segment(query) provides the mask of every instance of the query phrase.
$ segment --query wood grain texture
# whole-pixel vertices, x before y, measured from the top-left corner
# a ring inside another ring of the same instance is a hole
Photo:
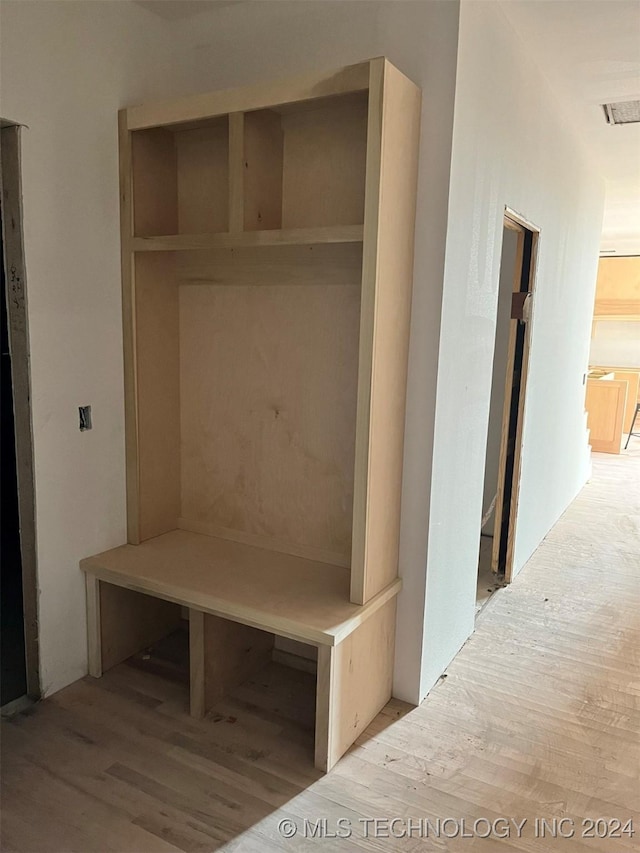
[[[283,194],[283,133],[280,115],[267,109],[244,113],[244,143],[242,164],[244,184],[243,205],[243,225],[245,231],[257,231],[267,229],[281,229],[283,225],[282,200]]]
[[[176,233],[178,229],[177,161],[175,139],[172,133],[161,128],[149,129],[130,134],[131,155],[131,172],[133,187],[133,231],[126,232],[127,242],[132,233],[138,236],[162,235]],[[121,134],[128,138],[127,129],[121,128]],[[121,112],[121,124],[124,120],[124,116]]]
[[[181,283],[219,285],[245,285],[250,282],[255,286],[301,286],[308,285],[359,286],[362,269],[362,243],[337,243],[333,244],[299,245],[285,245],[265,247],[254,246],[193,252],[176,252],[176,276]]]
[[[228,212],[229,232],[238,233],[243,231],[244,221],[244,114],[240,112],[230,113],[228,120],[229,125],[228,161],[229,177],[229,187]]]
[[[123,335],[125,440],[127,511],[127,542],[137,544],[140,540],[140,510],[138,444],[138,428],[136,372],[135,292],[134,288],[135,260],[131,250],[133,227],[132,134],[127,130],[125,110],[120,110],[118,114],[119,142],[119,173],[122,313]]]
[[[623,421],[623,433],[629,432],[640,394],[640,370],[630,371],[617,370],[613,372],[616,381],[624,381],[628,383],[624,416]]]
[[[587,426],[589,430],[589,441],[594,451],[610,453],[620,453],[628,388],[628,383],[624,381],[593,379],[588,379],[585,400],[585,406],[587,413]]]
[[[409,329],[412,291],[416,195],[421,104],[421,91],[388,62],[376,59],[371,66],[368,136],[358,390],[358,429],[356,445],[351,600],[365,603],[397,575]]]
[[[364,220],[365,171],[367,136],[367,98],[365,94],[356,101],[352,98],[323,105],[317,109],[306,109],[281,116],[284,135],[284,153],[282,177],[282,227],[286,229],[338,225],[360,225]]]
[[[303,642],[332,645],[339,642],[400,590],[400,580],[395,581],[364,607],[348,601],[349,572],[343,568],[221,539],[177,530],[135,546],[126,545],[80,561],[83,570],[107,582],[142,592]]]
[[[635,316],[640,315],[640,257],[620,257],[618,258],[600,258],[596,285],[595,310],[595,315],[628,315]]]
[[[175,279],[173,256],[164,254],[145,254],[137,257],[135,267],[135,378],[137,425],[137,463],[139,490],[139,539],[143,540],[174,529],[180,514],[180,408],[178,286]]]
[[[259,84],[255,86],[201,94],[153,104],[130,107],[125,111],[128,130],[201,120],[234,112],[264,108],[301,101],[317,99],[350,92],[366,90],[369,82],[369,61],[335,71],[306,74],[289,80]]]
[[[131,242],[132,249],[137,252],[201,250],[250,247],[257,246],[267,247],[293,245],[310,246],[326,243],[362,243],[362,225],[333,225],[322,227],[300,228],[232,233],[208,234],[189,234],[154,237],[136,237]]]
[[[205,613],[194,609],[189,609],[189,681],[190,689],[189,706],[191,716],[197,719],[203,718],[206,712],[205,689]]]
[[[180,356],[182,516],[188,524],[211,525],[339,554],[344,561],[350,553],[359,304],[359,287],[312,285],[302,287],[247,285],[216,287],[182,285],[180,289]]]
[[[104,672],[151,645],[169,634],[179,626],[181,618],[180,608],[175,604],[160,599],[106,583],[99,582],[99,599],[101,670]]]
[[[640,763],[640,724],[637,691],[637,650],[640,645],[637,557],[640,541],[640,439],[631,439],[628,455],[593,454],[593,477],[509,587],[496,592],[477,620],[476,630],[419,709],[393,699],[359,737],[354,748],[325,777],[313,769],[313,731],[293,717],[314,694],[292,672],[263,678],[222,700],[213,719],[191,720],[186,689],[121,664],[98,680],[84,678],[9,721],[2,720],[3,849],[19,851],[105,853],[105,838],[118,853],[171,853],[222,848],[249,853],[307,850],[298,837],[288,844],[278,833],[279,820],[292,816],[295,820],[348,817],[359,831],[359,820],[376,816],[467,820],[508,816],[528,820],[521,839],[450,838],[445,844],[450,853],[561,850],[577,853],[632,853],[638,838],[535,839],[534,817],[613,817],[640,820],[637,770]],[[353,839],[310,839],[308,847],[333,853],[372,848],[372,842],[355,833]],[[427,839],[380,839],[379,848],[411,852],[430,849]]]
[[[210,710],[219,702],[222,697],[252,676],[265,670],[271,659],[274,641],[273,634],[211,615],[204,614],[204,678],[205,710]]]
[[[175,134],[177,161],[178,231],[182,234],[194,234],[224,232],[229,232],[229,126],[226,118],[203,128],[181,131]]]
[[[88,669],[89,675],[97,678],[102,676],[103,671],[102,658],[101,606],[100,581],[92,575],[86,574],[85,578],[87,613],[87,635],[88,657]]]

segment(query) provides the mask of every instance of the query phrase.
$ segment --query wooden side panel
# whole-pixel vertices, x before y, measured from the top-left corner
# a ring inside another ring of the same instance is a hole
[[[243,231],[244,219],[244,115],[241,111],[229,114],[229,148],[228,153],[229,187],[228,214],[229,232],[239,233]]]
[[[396,599],[394,598],[377,611],[342,642],[334,647],[319,647],[318,660],[316,715],[316,768],[328,771],[350,747],[391,697],[394,653],[396,613]]]
[[[270,663],[274,640],[274,635],[264,631],[214,616],[205,613],[204,618],[204,706],[206,710],[211,709],[229,689],[240,684]]]
[[[614,371],[614,377],[616,381],[626,381],[628,385],[623,423],[623,432],[627,434],[630,430],[637,403],[640,390],[640,372],[636,371]]]
[[[104,582],[96,581],[99,586],[100,641],[101,655],[101,671],[104,672],[166,636],[179,627],[181,619],[181,609],[179,605]],[[90,661],[95,658],[95,650]]]
[[[397,577],[407,368],[413,265],[421,91],[385,60],[374,60],[371,71],[361,320],[354,508],[351,601],[365,603]]]
[[[174,136],[171,132],[162,128],[156,128],[132,133],[133,201],[133,211],[134,235],[139,236],[167,235],[177,233],[177,210],[176,152]]]
[[[359,291],[358,283],[337,287],[316,284],[303,287],[261,286],[258,272],[255,287],[251,278],[244,285],[220,287],[183,285],[180,289],[182,484],[182,525],[193,530],[231,530],[328,552],[340,562],[347,560],[351,549],[351,515],[353,480]]]
[[[282,227],[283,159],[283,134],[280,115],[272,111],[262,110],[245,114],[244,141],[244,199],[243,212],[244,230],[251,231],[266,229],[278,229]]]
[[[599,452],[616,453],[620,452],[623,431],[623,425],[628,386],[626,381],[607,381],[588,379],[585,406],[587,413],[587,424],[590,436],[590,443],[593,450]]]
[[[206,712],[205,689],[205,613],[189,608],[189,647],[190,669],[190,715],[198,719],[203,718]]]
[[[618,258],[601,258],[599,262],[594,313],[598,315],[640,315],[640,257],[620,257]]]
[[[178,288],[173,271],[175,258],[169,253],[145,253],[136,255],[135,270],[135,382],[137,393],[137,442],[139,537],[140,541],[174,529],[180,514],[180,471],[179,466],[180,422]]]
[[[284,153],[282,207],[282,228],[298,228],[314,226],[361,224],[364,220],[365,172],[367,129],[367,97],[362,95],[342,101],[315,108],[283,115]]]
[[[177,155],[178,233],[190,234],[224,232],[229,231],[229,135],[228,122],[226,118],[207,127],[181,131],[175,134]]]

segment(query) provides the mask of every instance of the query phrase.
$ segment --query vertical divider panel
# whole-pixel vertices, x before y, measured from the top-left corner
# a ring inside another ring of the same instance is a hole
[[[242,163],[244,176],[244,203],[243,226],[246,231],[282,228],[283,164],[284,142],[281,117],[277,112],[269,110],[260,110],[244,114],[244,147]]]
[[[244,137],[245,115],[241,112],[229,113],[229,232],[241,232],[244,226]]]
[[[131,238],[133,234],[132,167],[132,147],[131,134],[127,126],[127,110],[120,110],[118,118],[119,130],[120,217],[123,332],[125,417],[126,488],[127,500],[127,519],[128,543],[140,544],[139,520],[138,426],[135,351],[135,306],[134,283],[134,257],[131,250]]]
[[[398,572],[398,560],[407,368],[413,266],[421,91],[384,58],[371,61],[363,258],[363,267],[354,505],[351,600],[363,605],[394,580]]]
[[[370,426],[371,391],[375,309],[375,293],[378,259],[378,241],[380,186],[380,169],[382,150],[383,91],[385,64],[383,59],[375,59],[370,64],[367,138],[361,303],[355,457],[351,573],[351,601],[360,604],[365,603],[365,576],[368,558],[367,537]]]

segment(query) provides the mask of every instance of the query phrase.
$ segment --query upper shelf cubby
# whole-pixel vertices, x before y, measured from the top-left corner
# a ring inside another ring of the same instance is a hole
[[[235,112],[214,119],[137,130],[132,133],[133,223],[134,250],[165,248],[164,241],[150,241],[144,238],[186,237],[189,248],[209,247],[208,239],[188,240],[197,235],[220,235],[219,244],[235,246],[241,233],[247,234],[246,244],[269,245],[281,239],[261,238],[256,232],[282,232],[284,242],[307,242],[310,229],[316,229],[317,242],[353,240],[353,233],[328,230],[343,226],[361,226],[364,220],[364,207],[368,106],[368,93],[364,91],[303,101],[270,108]]]
[[[227,115],[205,123],[182,127],[145,129],[132,133],[133,215],[133,236],[144,237],[177,234],[221,233],[229,230],[229,121]]]

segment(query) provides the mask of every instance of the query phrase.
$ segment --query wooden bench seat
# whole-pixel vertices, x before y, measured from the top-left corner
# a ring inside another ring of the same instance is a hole
[[[396,596],[401,584],[398,578],[365,605],[349,603],[349,569],[237,542],[176,529],[137,545],[126,545],[83,559],[80,565],[86,576],[90,674],[95,676],[158,641],[178,625],[182,607],[189,610],[190,656],[190,699],[192,716],[202,717],[229,688],[256,673],[270,660],[275,636],[286,637],[318,648],[316,711],[315,761],[319,769],[329,770],[387,701],[391,691]]]

